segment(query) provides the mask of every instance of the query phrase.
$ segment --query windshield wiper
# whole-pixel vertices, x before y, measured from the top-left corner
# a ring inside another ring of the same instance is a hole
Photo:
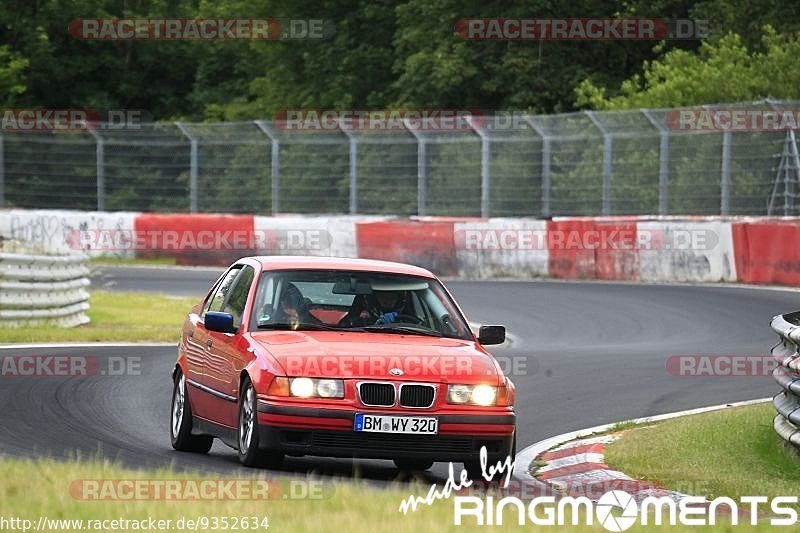
[[[256,327],[260,329],[291,330],[301,330],[340,331],[365,331],[361,328],[351,328],[327,325],[323,324],[305,323],[297,323],[293,324],[289,323],[275,323],[269,324],[260,324]]]
[[[419,328],[411,326],[387,325],[373,325],[361,328],[365,331],[376,333],[390,333],[411,334],[424,335],[437,337],[441,337],[444,335],[438,331],[427,329]]]

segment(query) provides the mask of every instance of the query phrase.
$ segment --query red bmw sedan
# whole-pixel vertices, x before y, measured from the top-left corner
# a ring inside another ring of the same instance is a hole
[[[428,270],[404,264],[368,260],[300,257],[246,257],[231,265],[187,316],[183,326],[176,364],[172,373],[171,440],[175,450],[207,453],[215,437],[237,450],[241,462],[248,466],[278,467],[287,455],[390,459],[401,469],[427,469],[436,461],[463,462],[472,477],[481,475],[480,453],[483,447],[490,465],[515,452],[514,385],[483,345],[503,343],[505,327],[484,325],[476,336],[445,286]]]

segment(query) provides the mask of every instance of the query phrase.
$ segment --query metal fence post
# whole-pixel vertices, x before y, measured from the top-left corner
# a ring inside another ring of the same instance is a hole
[[[349,214],[358,214],[358,182],[357,167],[358,147],[356,137],[350,132],[340,126],[341,131],[346,135],[349,140]]]
[[[491,181],[490,170],[490,140],[487,136],[483,135],[481,137],[481,216],[484,218],[489,218],[490,214],[490,185]]]
[[[174,123],[190,141],[190,179],[189,183],[190,207],[190,212],[195,213],[198,209],[198,196],[197,194],[198,184],[199,148],[198,139],[190,133],[188,129],[180,122]]]
[[[419,216],[425,216],[427,213],[427,184],[428,180],[427,171],[427,145],[424,140],[420,139],[418,141],[417,166],[418,173],[417,190],[417,211]]]
[[[730,172],[732,144],[732,135],[731,131],[727,130],[723,133],[722,149],[721,184],[720,215],[728,215],[730,208],[730,193],[731,179]]]
[[[98,211],[103,211],[105,208],[105,172],[104,151],[105,141],[96,129],[88,129],[96,141],[96,206]]]
[[[644,115],[659,132],[660,139],[659,148],[659,188],[658,203],[659,215],[668,215],[669,181],[669,130],[655,118],[650,110],[646,109],[640,109]]]
[[[269,138],[271,145],[270,159],[271,165],[271,213],[274,215],[280,213],[280,143],[276,134],[266,122],[258,119],[255,123],[260,130]]]
[[[602,133],[604,142],[603,161],[602,207],[601,215],[609,215],[611,211],[611,185],[612,167],[613,145],[613,137],[611,133],[599,119],[593,111],[585,111],[586,114],[594,124]]]
[[[408,119],[404,119],[403,123],[406,129],[413,135],[417,142],[417,216],[426,216],[427,192],[427,183],[428,179],[427,170],[427,145],[423,137],[411,127],[409,125]]]
[[[531,127],[542,139],[542,150],[541,159],[542,171],[541,194],[541,217],[550,217],[551,170],[552,149],[551,142],[551,137],[547,134],[543,128],[536,123],[533,117],[525,115],[524,119]]]
[[[4,194],[5,178],[5,167],[4,156],[5,152],[4,141],[4,136],[0,132],[0,209],[4,208],[5,202]]]
[[[480,128],[475,126],[470,116],[467,120],[470,126],[481,139],[481,218],[489,218],[490,214],[490,198],[491,176],[490,172],[491,140],[487,134]]]

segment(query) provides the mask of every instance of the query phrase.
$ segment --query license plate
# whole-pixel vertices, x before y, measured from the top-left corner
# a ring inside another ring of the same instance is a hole
[[[437,434],[438,430],[438,420],[434,417],[419,417],[401,416],[375,415],[359,413],[355,415],[354,427],[354,431],[361,432],[393,433],[414,434]]]

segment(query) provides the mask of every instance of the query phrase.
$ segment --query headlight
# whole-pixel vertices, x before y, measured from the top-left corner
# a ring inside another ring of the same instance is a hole
[[[478,385],[473,388],[471,396],[473,403],[483,406],[487,406],[494,405],[496,398],[496,388],[488,385]]]
[[[469,402],[471,390],[471,387],[466,385],[448,385],[448,403],[460,404],[464,404]]]
[[[292,395],[303,398],[307,398],[313,396],[315,388],[314,383],[310,378],[296,378],[291,380],[290,385],[290,391]]]
[[[319,397],[324,398],[344,398],[344,385],[342,380],[334,379],[314,379],[303,377],[298,377],[290,379],[290,390],[291,396],[303,398]]]
[[[343,383],[341,380],[327,379],[317,380],[317,392],[320,397],[327,398],[342,398],[344,395]]]
[[[453,404],[473,404],[483,406],[491,406],[496,404],[497,400],[497,387],[486,385],[448,385],[447,402]]]

